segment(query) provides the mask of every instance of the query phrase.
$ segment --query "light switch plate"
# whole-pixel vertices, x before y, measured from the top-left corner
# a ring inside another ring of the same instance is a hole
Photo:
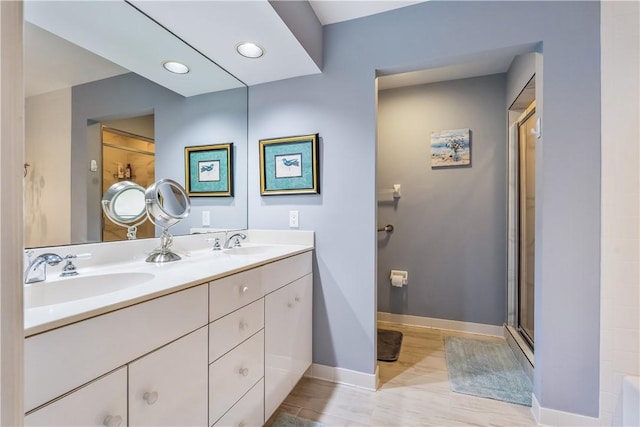
[[[293,211],[289,211],[289,227],[292,228],[299,228],[299,211],[295,210],[291,210]]]
[[[210,226],[210,211],[202,211],[202,226]]]

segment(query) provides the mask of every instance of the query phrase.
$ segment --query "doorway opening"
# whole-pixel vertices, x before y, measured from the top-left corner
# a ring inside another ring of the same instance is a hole
[[[103,122],[101,128],[102,172],[102,195],[115,183],[122,181],[130,181],[146,188],[155,182],[155,147],[152,128],[144,131],[145,127],[131,127],[126,124],[149,122],[153,125],[153,115],[125,120],[121,120],[116,123]],[[106,218],[102,212],[102,242],[127,240],[127,229],[115,224]],[[154,237],[155,229],[151,222],[146,221],[137,227],[137,238],[147,238]]]

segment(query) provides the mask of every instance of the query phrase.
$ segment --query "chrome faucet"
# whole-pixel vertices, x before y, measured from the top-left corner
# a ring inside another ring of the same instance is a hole
[[[39,282],[46,280],[46,266],[49,265],[54,266],[63,261],[62,257],[53,253],[45,253],[38,256],[31,261],[25,272],[25,277],[24,284]]]
[[[244,234],[239,232],[233,234],[229,237],[227,239],[224,245],[224,249],[234,248],[239,247],[241,247],[240,239],[244,240],[247,236]]]
[[[89,253],[73,255],[68,255],[62,257],[54,253],[44,253],[31,260],[25,272],[25,278],[24,283],[27,284],[44,281],[46,280],[46,266],[49,265],[54,266],[65,260],[67,261],[60,275],[62,277],[66,277],[78,275],[76,268],[72,260],[75,259],[84,259],[91,258],[91,254]],[[28,251],[27,254],[31,258],[32,251]]]

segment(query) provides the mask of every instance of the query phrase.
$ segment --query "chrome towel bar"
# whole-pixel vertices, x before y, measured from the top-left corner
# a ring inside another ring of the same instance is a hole
[[[379,232],[383,232],[392,233],[394,230],[394,226],[390,224],[388,224],[383,227],[380,227],[376,230]]]

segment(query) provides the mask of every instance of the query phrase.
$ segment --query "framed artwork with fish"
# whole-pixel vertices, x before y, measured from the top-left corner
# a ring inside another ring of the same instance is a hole
[[[229,197],[233,196],[233,143],[201,146],[191,146],[185,147],[185,187],[186,191],[189,196],[204,197]]]
[[[318,152],[319,138],[318,134],[317,134],[259,140],[261,195],[313,194],[320,194],[319,179],[319,156]]]

